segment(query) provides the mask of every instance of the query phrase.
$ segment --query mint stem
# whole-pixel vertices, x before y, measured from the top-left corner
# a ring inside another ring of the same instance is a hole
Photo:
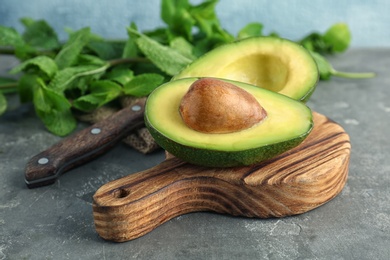
[[[29,52],[30,55],[35,56],[43,55],[50,56],[55,56],[57,52],[54,50],[41,50],[39,51],[35,51]],[[7,55],[16,55],[16,50],[14,48],[10,48],[4,47],[6,48],[0,48],[0,54]]]
[[[146,58],[140,57],[137,57],[133,58],[123,58],[115,59],[108,61],[109,65],[112,66],[123,64],[130,63],[147,63],[151,61]]]
[[[1,84],[0,86],[0,90],[9,89],[15,88],[19,85],[18,84],[17,82],[11,82],[13,83],[9,83]]]
[[[15,54],[15,50],[12,48],[0,48],[0,54],[10,55],[14,55]]]
[[[369,72],[361,73],[357,73],[345,72],[339,71],[332,69],[331,72],[332,75],[335,76],[340,77],[353,79],[357,79],[372,78],[376,76],[376,74],[374,73]]]

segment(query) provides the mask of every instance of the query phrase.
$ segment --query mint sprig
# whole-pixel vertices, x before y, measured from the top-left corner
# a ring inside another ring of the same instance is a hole
[[[0,114],[2,114],[6,111],[7,107],[7,101],[3,93],[1,91],[0,93]]]
[[[263,32],[264,25],[258,22],[249,23],[240,30],[236,36],[231,34],[224,29],[214,11],[218,0],[206,0],[197,5],[191,4],[189,0],[161,0],[161,17],[166,26],[150,31],[139,31],[134,22],[127,26],[128,38],[121,40],[106,39],[91,32],[90,28],[86,27],[76,31],[65,28],[69,35],[65,42],[60,42],[56,33],[46,21],[29,18],[20,19],[25,29],[21,34],[13,28],[0,26],[0,54],[12,54],[20,60],[20,64],[14,67],[9,73],[18,75],[18,79],[8,78],[0,78],[0,115],[7,111],[7,93],[18,93],[21,102],[32,102],[37,115],[48,130],[57,135],[64,136],[72,132],[76,126],[75,113],[84,113],[107,105],[114,106],[122,96],[146,96],[158,86],[165,82],[198,57],[220,45],[248,37],[265,36]],[[318,66],[322,80],[329,80],[332,76],[351,78],[365,78],[375,76],[371,73],[354,73],[340,72],[334,69],[325,56],[343,52],[350,46],[351,34],[346,24],[339,23],[332,26],[324,33],[313,32],[296,41],[311,52]],[[274,32],[267,36],[281,37]]]
[[[351,33],[347,25],[343,23],[336,23],[329,28],[323,35],[317,32],[314,32],[306,36],[299,41],[304,47],[310,51],[313,57],[317,64],[319,71],[320,75],[320,79],[325,80],[329,80],[333,76],[354,79],[371,78],[375,76],[375,73],[356,73],[344,72],[336,70],[332,66],[327,60],[324,55],[328,54],[332,54],[341,53],[347,50],[350,44],[351,40]]]
[[[333,76],[345,78],[356,79],[370,78],[375,77],[375,73],[368,72],[362,73],[356,73],[337,71],[339,70],[334,69],[332,65],[327,61],[325,57],[316,52],[311,51],[312,56],[316,62],[320,74],[320,78],[323,80],[328,80]]]

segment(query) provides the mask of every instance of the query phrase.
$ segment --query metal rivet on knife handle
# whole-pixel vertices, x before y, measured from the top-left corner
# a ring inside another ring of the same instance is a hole
[[[141,110],[143,108],[139,105],[135,105],[131,107],[132,111],[136,112]]]
[[[62,174],[67,171],[92,159],[108,150],[117,142],[123,138],[136,128],[144,124],[144,109],[146,98],[138,100],[133,106],[124,108],[111,116],[62,140],[58,143],[30,159],[26,166],[25,175],[25,182],[29,188],[43,186],[54,183],[57,178]]]
[[[99,128],[92,128],[90,132],[95,135],[98,134],[102,133],[101,132],[101,129]]]
[[[42,157],[44,158],[40,158],[38,161],[38,164],[43,165],[47,164],[49,161],[49,159],[45,157]]]

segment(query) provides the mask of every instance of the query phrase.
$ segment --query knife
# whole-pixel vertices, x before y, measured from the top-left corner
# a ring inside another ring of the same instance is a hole
[[[66,138],[55,144],[46,150],[36,155],[29,160],[26,166],[25,173],[25,182],[28,188],[34,188],[52,184],[55,182],[60,175],[73,168],[91,160],[107,151],[111,148],[119,141],[129,134],[133,130],[144,124],[144,114],[146,98],[142,98],[130,106],[122,109],[105,119]]]

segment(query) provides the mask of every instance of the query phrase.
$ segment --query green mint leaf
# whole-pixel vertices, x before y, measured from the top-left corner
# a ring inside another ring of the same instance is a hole
[[[104,102],[106,103],[113,100],[114,99],[119,96],[122,92],[122,87],[118,84],[112,81],[106,80],[99,80],[101,81],[96,81],[92,83],[90,89],[92,94],[104,94],[106,97]]]
[[[325,42],[322,35],[318,33],[314,32],[315,33],[311,33],[303,38],[303,39],[299,41],[300,44],[308,50],[311,51],[321,53],[330,53],[331,51],[331,46]]]
[[[28,27],[35,23],[35,20],[33,18],[29,17],[22,17],[20,20],[21,23],[26,27]]]
[[[174,35],[179,36],[183,36],[188,40],[192,40],[192,28],[195,24],[195,21],[189,12],[191,6],[188,0],[162,0],[161,5],[161,18],[168,26],[169,31]]]
[[[305,48],[310,51],[316,51],[316,50],[312,41],[307,38],[309,37],[307,37],[305,38],[300,41],[299,40],[299,44],[300,44]]]
[[[73,102],[73,106],[79,110],[87,112],[97,108],[105,104],[110,102],[118,97],[122,94],[122,87],[118,84],[112,81],[106,80],[99,80],[101,81],[96,81],[91,84],[90,89],[91,93],[80,97]]]
[[[34,91],[40,85],[38,81],[39,77],[37,74],[33,74],[25,73],[20,78],[18,84],[18,88],[19,98],[22,103],[25,103],[33,101]]]
[[[53,29],[46,21],[42,20],[35,21],[30,18],[22,18],[22,22],[25,26],[25,31],[23,34],[23,38],[25,42],[31,46],[42,49],[54,49],[60,47],[60,43],[58,37],[56,33]]]
[[[57,55],[56,54],[55,61],[59,69],[62,69],[70,66],[73,65],[79,55],[84,47],[88,42],[90,37],[90,28],[86,27],[86,28],[81,29],[71,34],[68,40]]]
[[[47,129],[51,132],[59,136],[64,136],[68,134],[74,130],[76,126],[76,120],[73,116],[71,110],[71,105],[63,94],[52,90],[46,86],[42,80],[38,78],[36,83],[40,83],[35,87],[33,94],[33,101],[35,108],[36,113],[42,121]]]
[[[271,34],[267,35],[270,37],[281,38],[281,37],[277,32],[273,31],[269,33]]]
[[[261,23],[257,23],[256,22],[252,23],[249,23],[238,32],[237,39],[242,39],[250,37],[262,36],[263,26]]]
[[[21,46],[25,44],[23,39],[22,37],[15,29],[3,26],[0,25],[0,46],[11,46],[15,47],[17,46]]]
[[[332,72],[332,67],[331,65],[323,56],[316,52],[310,52],[316,63],[319,71],[320,77],[320,79],[324,80],[328,80],[330,79],[332,75],[331,70]]]
[[[4,114],[7,108],[7,101],[3,93],[0,90],[0,115]]]
[[[195,60],[196,58],[197,57],[193,54],[194,48],[195,47],[182,37],[177,37],[170,41],[170,46],[184,56],[192,60]]]
[[[50,78],[56,73],[58,69],[56,64],[54,60],[46,56],[38,56],[27,60],[13,68],[10,72],[12,74],[18,73],[18,72],[30,70],[30,69],[35,70],[37,69],[42,72],[48,77]]]
[[[71,110],[61,111],[53,110],[49,112],[39,111],[41,110],[36,110],[36,113],[41,120],[44,124],[47,129],[52,133],[58,136],[65,136],[69,134],[74,131],[77,125],[77,122],[72,113]]]
[[[164,77],[158,74],[150,73],[145,73],[136,76],[129,82],[124,86],[124,93],[127,95],[135,96],[137,97],[141,97],[149,95],[152,91],[163,83],[164,79]]]
[[[95,34],[91,32],[90,32],[89,36],[89,40],[92,41],[104,41],[104,38],[97,34]],[[71,35],[77,32],[78,31],[76,31],[69,27],[64,27],[64,31],[70,35]],[[84,27],[87,28],[89,27]]]
[[[342,52],[346,50],[348,48],[351,41],[351,34],[349,29],[347,25],[343,23],[337,23],[332,26],[327,30],[323,36],[323,38],[324,42],[331,46],[332,51],[337,52]]]
[[[102,59],[106,60],[120,58],[122,55],[125,44],[124,42],[112,42],[101,40],[93,40],[88,43],[87,47],[91,50],[99,57]]]
[[[134,78],[134,72],[126,67],[116,67],[111,70],[104,75],[104,78],[118,83],[119,84],[123,86]]]
[[[132,37],[131,33],[128,30],[128,34],[129,36],[125,44],[122,55],[122,58],[130,58],[137,57],[139,52],[135,40],[138,36],[137,37],[136,35]],[[135,23],[133,21],[130,25],[130,28],[137,32],[137,27]]]
[[[24,61],[28,59],[32,58],[37,55],[37,50],[34,48],[26,44],[18,46],[15,47],[15,55],[19,60]]]
[[[38,110],[44,112],[49,113],[51,109],[51,107],[50,103],[46,101],[45,92],[43,87],[42,84],[43,81],[38,78],[36,78],[38,84],[37,84],[33,91],[33,101],[36,111]],[[39,80],[39,84],[38,82]]]
[[[199,28],[200,32],[203,32],[206,36],[208,38],[214,37],[218,37],[221,41],[226,43],[234,40],[233,36],[223,29],[217,16],[215,11],[215,7],[219,0],[210,0],[202,3],[196,6],[191,6],[190,12],[191,16],[196,20],[196,24]]]
[[[22,37],[15,29],[9,27],[1,26],[0,24],[0,46],[2,46],[13,47],[14,49],[15,56],[21,60],[25,60],[31,57],[30,53],[34,53],[35,49],[25,43]]]
[[[194,45],[194,50],[193,52],[196,57],[200,57],[200,56],[217,47],[225,43],[226,43],[226,39],[223,37],[217,34],[215,35],[214,35],[209,38],[204,38],[197,41]]]
[[[143,32],[144,34],[162,44],[167,45],[169,44],[170,40],[176,37],[181,37],[186,38],[182,36],[178,36],[173,33],[167,28],[157,28],[157,29],[150,31]]]
[[[48,87],[59,92],[65,91],[67,89],[71,87],[75,79],[85,76],[101,76],[106,70],[110,65],[106,64],[102,66],[89,65],[73,67],[66,68],[57,72],[54,77],[50,82]]]
[[[77,109],[84,112],[89,112],[99,107],[99,106],[105,98],[104,95],[97,95],[89,94],[87,95],[81,96],[77,99],[73,101],[73,106]]]
[[[316,52],[325,54],[329,53],[330,54],[336,52],[342,52],[346,50],[349,46],[351,39],[351,34],[347,25],[343,23],[337,23],[332,26],[322,35],[316,32],[311,33],[298,42],[303,45],[308,50]]]
[[[175,75],[179,72],[193,60],[186,57],[174,49],[170,47],[161,44],[147,36],[138,32],[132,28],[128,28],[130,35],[136,35],[136,42],[138,47],[145,56],[150,60],[161,70],[171,76]]]
[[[136,44],[133,38],[129,38],[126,43],[124,49],[123,48],[122,58],[127,58],[136,57],[138,53],[137,45]]]
[[[40,92],[39,96],[38,96],[41,102],[42,103],[38,104],[37,103],[34,95],[34,104],[41,110],[46,111],[46,112],[53,109],[56,110],[60,111],[64,111],[68,110],[71,106],[70,102],[67,99],[62,92],[59,92],[49,88],[46,86],[42,79],[38,78],[36,80],[39,85],[38,92]]]
[[[81,54],[78,56],[77,63],[78,66],[83,65],[94,65],[99,66],[106,65],[107,63],[106,61],[96,56],[87,54]]]

